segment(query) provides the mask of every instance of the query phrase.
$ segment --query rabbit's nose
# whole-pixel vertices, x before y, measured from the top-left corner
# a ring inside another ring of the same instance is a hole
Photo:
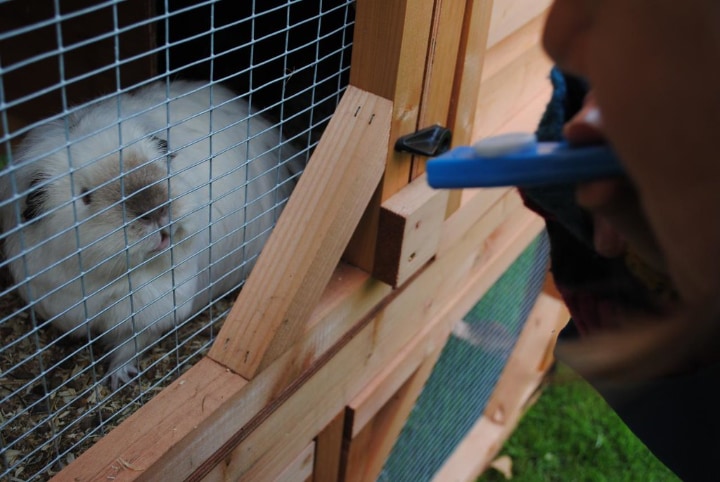
[[[165,249],[169,246],[170,242],[170,234],[168,230],[167,229],[163,229],[159,231],[160,235],[160,243],[158,249],[159,251]]]

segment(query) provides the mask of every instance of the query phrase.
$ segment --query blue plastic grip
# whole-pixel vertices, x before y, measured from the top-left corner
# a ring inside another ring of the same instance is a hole
[[[542,185],[569,184],[625,175],[622,166],[612,150],[606,145],[571,147],[565,142],[540,142],[522,143],[515,149],[505,149],[506,153],[480,154],[489,149],[484,149],[482,140],[478,145],[457,147],[442,155],[428,161],[426,168],[428,182],[432,188],[462,188],[511,186],[528,187]]]

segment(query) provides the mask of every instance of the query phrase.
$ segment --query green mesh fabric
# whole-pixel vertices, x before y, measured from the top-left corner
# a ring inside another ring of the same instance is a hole
[[[409,418],[378,480],[396,482],[409,481],[416,482],[430,480],[481,416],[534,303],[542,288],[547,267],[548,245],[544,232],[533,242],[464,318],[448,341]]]

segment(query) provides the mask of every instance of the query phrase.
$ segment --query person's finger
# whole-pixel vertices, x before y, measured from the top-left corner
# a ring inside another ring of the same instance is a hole
[[[594,229],[593,236],[594,248],[600,255],[609,258],[613,258],[621,256],[625,254],[627,250],[627,243],[625,239],[606,218],[596,215],[593,219]]]
[[[592,214],[595,220],[595,226],[601,229],[600,233],[596,233],[595,241],[596,247],[601,254],[605,255],[604,250],[612,251],[619,248],[618,242],[624,242],[623,250],[628,246],[632,247],[633,251],[651,267],[659,273],[663,273],[667,270],[658,244],[651,230],[644,214],[636,191],[627,180],[604,180],[581,184],[576,189],[576,199],[578,204]],[[617,240],[616,235],[622,238]]]
[[[572,119],[565,124],[563,134],[567,141],[574,145],[581,145],[594,144],[604,142],[605,138],[603,130],[602,116],[592,94],[590,92],[586,97],[582,108]]]

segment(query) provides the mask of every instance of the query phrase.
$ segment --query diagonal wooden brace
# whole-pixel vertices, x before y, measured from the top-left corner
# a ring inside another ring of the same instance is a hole
[[[351,86],[347,90],[246,283],[236,301],[208,356],[249,380],[289,349],[302,335],[306,322],[321,296],[384,172],[387,153],[393,102]]]

